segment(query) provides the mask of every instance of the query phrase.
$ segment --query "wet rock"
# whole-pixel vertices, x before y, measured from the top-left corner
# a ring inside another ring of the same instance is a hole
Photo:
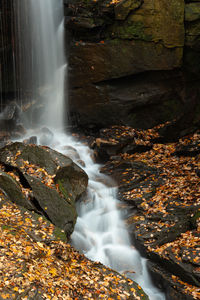
[[[177,68],[182,66],[184,39],[184,8],[185,4],[183,0],[177,0],[172,3],[168,1],[161,2],[157,0],[153,2],[136,0],[131,2],[126,0],[115,3],[104,1],[96,3],[90,1],[86,4],[81,1],[67,5],[72,6],[73,14],[69,16],[70,30],[74,39],[71,43],[71,54],[69,60],[70,93],[69,98],[71,115],[75,116],[76,122],[81,127],[93,126],[99,128],[113,124],[128,125],[140,128],[149,128],[155,125],[175,118],[183,108],[181,99],[182,93],[172,86],[175,82],[182,81],[183,77],[180,73],[169,85],[167,71],[172,70],[169,79],[177,74]],[[166,78],[161,79],[163,70]],[[139,81],[142,77],[143,87]],[[152,73],[148,78],[148,72]],[[173,31],[173,36],[169,33]],[[135,73],[135,77],[131,78]]]
[[[200,286],[199,278],[199,274],[195,274],[195,271],[196,267],[190,262],[191,263],[186,263],[177,259],[176,255],[173,250],[172,252],[172,247],[168,246],[170,247],[166,249],[166,255],[164,256],[160,256],[159,254],[153,253],[150,254],[149,257],[151,259],[162,267],[168,272],[177,276],[184,282],[194,285],[198,287]]]
[[[150,128],[162,122],[178,119],[184,114],[183,118],[172,129],[165,133],[177,137],[190,127],[192,131],[200,124],[199,115],[199,87],[200,62],[199,47],[199,22],[198,13],[199,5],[198,1],[186,3],[182,0],[160,2],[159,0],[151,2],[144,0],[112,2],[103,1],[96,3],[92,1],[84,2],[80,0],[75,3],[67,2],[65,7],[70,7],[70,12],[67,18],[68,27],[73,37],[71,44],[71,54],[69,60],[70,93],[69,93],[70,111],[74,124],[86,130],[90,127],[94,131],[115,124],[132,126],[136,128]],[[194,90],[198,91],[195,96],[191,97]],[[190,83],[192,87],[192,94],[189,87]]]
[[[119,153],[120,149],[122,149],[123,145],[120,144],[116,141],[112,140],[106,140],[99,138],[98,137],[93,145],[94,149],[98,154],[98,157],[104,161],[107,161],[111,155],[112,157],[118,153]]]
[[[18,204],[36,212],[44,216],[54,224],[65,231],[66,236],[69,237],[73,230],[77,216],[75,205],[75,201],[86,191],[88,180],[86,173],[69,158],[47,147],[32,145],[27,145],[17,142],[18,143],[13,143],[1,149],[0,157],[0,161],[6,170],[1,174],[0,181],[0,188],[7,194],[11,201],[15,202]],[[5,172],[10,172],[8,176]],[[19,185],[16,180],[20,183]]]
[[[152,148],[152,144],[146,145],[138,145],[133,143],[131,144],[130,144],[123,148],[122,153],[134,154],[135,153],[140,153],[148,151]]]
[[[71,146],[66,146],[62,147],[62,150],[64,150],[65,154],[72,158],[72,159],[76,160],[80,159],[80,157],[76,149]]]
[[[110,29],[113,35],[111,36],[125,39],[129,38],[147,41],[148,42],[156,42],[160,43],[162,40],[163,47],[183,47],[184,43],[184,29],[183,25],[184,19],[184,1],[180,0],[172,2],[164,1],[162,3],[158,0],[151,2],[145,0],[140,6],[137,10],[131,12],[127,18],[122,24],[116,22],[112,25]],[[174,30],[173,35],[168,34],[173,28]]]
[[[136,247],[140,250],[142,254],[150,259],[149,268],[156,285],[165,289],[168,300],[173,300],[182,299],[189,300],[194,299],[198,294],[200,283],[199,267],[200,261],[199,245],[200,239],[199,233],[200,219],[200,208],[198,187],[199,159],[199,131],[192,135],[181,138],[178,142],[165,145],[158,143],[159,137],[155,133],[153,129],[143,131],[144,135],[141,135],[139,130],[133,130],[129,128],[121,126],[121,130],[105,130],[104,140],[108,139],[120,140],[119,136],[125,136],[132,134],[135,141],[140,140],[140,146],[146,140],[150,142],[151,148],[144,153],[126,153],[132,145],[132,141],[129,141],[128,145],[120,150],[119,155],[111,156],[101,171],[110,175],[115,179],[119,186],[118,198],[129,206],[129,210],[125,212],[129,231]],[[157,131],[159,131],[164,127],[158,126]]]
[[[39,143],[42,145],[48,146],[49,145],[50,145],[53,139],[54,135],[52,131],[50,131],[47,127],[43,127],[41,130],[41,135],[39,139]]]
[[[22,191],[20,186],[17,182],[17,181],[13,179],[14,178],[6,173],[7,172],[0,171],[0,188],[7,196],[12,202],[14,202],[19,205],[31,210],[34,208],[29,201],[28,202]]]
[[[86,84],[92,83],[96,84],[100,82],[148,71],[157,70],[170,70],[174,67],[180,66],[180,49],[170,49],[170,54],[168,57],[168,49],[163,47],[159,48],[152,43],[147,46],[146,41],[130,40],[123,41],[116,39],[106,41],[103,43],[96,43],[83,42],[73,46],[71,50],[74,54],[68,59],[73,68],[70,73],[70,78],[71,82],[74,87],[82,87]],[[123,49],[123,52],[120,50]]]
[[[11,136],[9,132],[7,131],[0,131],[0,141],[3,141],[1,142],[6,141],[11,137]]]
[[[40,182],[40,180],[36,179],[31,176],[24,174],[25,178],[29,184],[33,194],[34,199],[32,201],[33,205],[37,208],[37,211],[43,215],[54,224],[58,227],[64,230],[65,233],[68,239],[72,232],[76,222],[77,214],[75,206],[73,200],[60,189],[62,197],[55,188],[53,189],[47,186]]]
[[[26,134],[27,132],[23,125],[21,124],[17,124],[15,128],[15,135],[17,133],[22,136]]]
[[[85,166],[86,168],[85,162],[84,161],[79,159],[78,161],[77,159],[77,162],[80,166],[84,168]]]
[[[120,153],[127,153],[132,154],[137,152],[141,152],[141,153],[149,150],[152,148],[152,144],[149,140],[143,141],[141,140],[139,134],[138,136],[137,130],[131,130],[128,132],[129,127],[120,127],[127,131],[122,133],[121,135],[121,130],[119,126],[112,126],[112,127],[108,129],[104,129],[100,130],[100,138],[97,138],[90,143],[90,147],[94,148],[95,154],[95,158],[105,162],[106,161],[111,157],[117,156]]]
[[[0,124],[1,130],[7,131],[13,133],[13,134],[17,133],[20,134],[25,131],[24,130],[23,126],[20,124],[22,116],[22,112],[20,107],[19,106],[16,102],[13,101],[11,102],[5,106],[4,110],[0,113]],[[23,130],[21,129],[23,128]]]
[[[65,194],[67,199],[72,197],[72,199],[76,200],[86,191],[87,181],[88,183],[88,178],[85,172],[79,167],[75,164],[72,166],[64,166],[57,171],[56,174],[55,178],[55,182],[58,183],[60,190]]]
[[[178,148],[177,146],[175,153],[174,151],[174,155],[181,156],[188,156],[193,157],[199,154],[200,152],[200,147],[198,141],[197,143],[193,143],[188,145],[178,145]]]
[[[3,112],[0,113],[0,120],[12,120],[19,121],[20,119],[21,114],[21,110],[18,105],[17,103],[13,102],[11,102],[11,103],[7,105],[3,111]]]
[[[28,143],[32,144],[36,144],[37,146],[37,136],[31,136],[29,139]]]
[[[86,89],[79,86],[72,89],[70,99],[70,109],[73,113],[77,113],[76,123],[81,124],[86,127],[92,124],[101,128],[115,124],[128,125],[137,128],[148,128],[160,123],[161,120],[166,121],[176,118],[181,114],[184,108],[182,103],[180,86],[182,86],[180,75],[170,72],[146,72],[146,74],[124,77],[126,78],[107,80],[99,83],[91,84],[88,83]],[[126,63],[130,68],[130,61]],[[95,68],[95,77],[97,74]],[[88,80],[88,77],[83,79]]]
[[[152,276],[153,280],[157,285],[161,287],[164,285],[164,288],[166,292],[166,299],[169,300],[173,299],[174,300],[194,300],[193,296],[184,293],[184,291],[185,287],[183,281],[182,283],[175,278],[177,277],[172,277],[170,273],[153,262],[149,260],[147,266],[149,271]],[[181,299],[180,296],[180,290],[181,292]]]

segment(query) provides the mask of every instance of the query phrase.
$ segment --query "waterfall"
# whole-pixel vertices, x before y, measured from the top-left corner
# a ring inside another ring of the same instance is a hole
[[[28,0],[30,1],[32,41],[34,58],[37,68],[34,69],[35,74],[33,75],[36,81],[38,79],[39,87],[39,94],[41,99],[45,105],[44,114],[40,122],[55,129],[59,129],[63,128],[64,114],[63,106],[64,104],[64,85],[66,65],[64,50],[64,19],[62,5],[62,1],[50,0]]]
[[[63,127],[63,106],[66,101],[66,97],[64,93],[66,66],[64,51],[64,37],[62,0],[21,0],[17,3],[21,8],[21,18],[24,11],[24,5],[28,6],[29,20],[29,29],[21,36],[26,36],[30,42],[29,57],[29,70],[25,67],[21,65],[21,70],[26,70],[26,76],[28,81],[37,92],[32,94],[33,99],[37,94],[42,104],[45,103],[44,112],[40,121],[40,125],[50,126],[54,135],[48,145],[69,156],[86,171],[89,177],[88,195],[78,208],[79,216],[72,238],[72,243],[90,259],[101,262],[106,265],[120,272],[126,272],[134,280],[140,284],[149,296],[151,300],[164,300],[165,296],[156,288],[153,285],[146,269],[146,261],[142,258],[137,250],[131,245],[127,230],[121,216],[120,212],[117,208],[118,201],[116,197],[116,188],[108,177],[100,173],[100,165],[93,163],[91,150],[86,146],[75,140],[68,134],[61,132]],[[29,131],[28,136],[34,133]],[[21,42],[26,43],[27,39]],[[26,60],[22,60],[23,65]]]
[[[64,18],[62,1],[50,0],[16,0],[15,4],[16,20],[17,49],[18,59],[17,75],[18,79],[19,90],[24,90],[24,93],[28,92],[31,101],[40,107],[40,112],[37,111],[40,117],[36,119],[39,125],[44,125],[55,129],[62,130],[64,122],[64,111],[66,108],[67,100],[64,96],[65,77],[67,66],[64,51]],[[19,97],[22,98],[21,94]]]

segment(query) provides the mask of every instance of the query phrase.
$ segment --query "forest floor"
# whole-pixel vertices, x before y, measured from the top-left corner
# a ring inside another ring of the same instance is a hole
[[[200,155],[200,131],[173,142],[165,142],[160,134],[163,124],[152,129],[144,130],[138,130],[123,126],[115,126],[102,130],[98,138],[82,137],[93,148],[97,160],[104,161],[103,172],[113,177],[119,185],[119,191],[118,195],[122,203],[121,209],[128,207],[127,226],[136,245],[151,261],[149,268],[155,279],[168,293],[169,299],[176,299],[187,300],[200,299]],[[92,262],[83,255],[79,253],[63,239],[64,234],[42,217],[27,211],[8,201],[5,195],[0,193],[0,299],[53,299],[147,299],[143,291],[137,284],[97,262]],[[74,135],[79,139],[80,135]]]
[[[53,225],[42,217],[17,206],[6,199],[7,198],[1,192],[0,197],[0,299],[32,299],[36,300],[45,299],[50,299],[54,300],[59,299],[111,299],[148,299],[139,286],[129,279],[125,277],[97,262],[92,262],[83,255],[79,253],[65,241],[64,234]]]
[[[165,287],[172,299],[177,299],[178,295],[184,299],[200,299],[200,177],[200,131],[173,142],[164,142],[160,133],[164,124],[148,130],[138,130],[123,126],[115,126],[100,131],[100,136],[90,143],[95,150],[97,158],[107,161],[102,169],[104,173],[111,175],[117,182],[119,186],[119,199],[129,206],[129,213],[127,217],[127,223],[131,234],[137,246],[155,263],[150,266],[151,273],[160,275]]]

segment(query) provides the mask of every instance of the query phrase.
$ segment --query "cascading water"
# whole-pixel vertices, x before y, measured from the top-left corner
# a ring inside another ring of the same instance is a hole
[[[16,44],[18,64],[16,69],[18,70],[17,76],[19,88],[24,90],[20,97],[28,91],[32,102],[36,102],[38,106],[41,106],[39,113],[37,112],[40,116],[37,120],[39,124],[62,130],[64,121],[64,110],[63,106],[64,100],[65,75],[67,66],[64,51],[64,21],[62,1],[50,0],[16,0],[15,5],[15,13],[16,31],[17,38]]]
[[[47,125],[57,129],[61,129],[63,125],[63,111],[64,89],[64,85],[66,64],[64,52],[63,17],[62,2],[53,0],[30,0],[31,24],[33,52],[34,56],[33,59],[35,62],[37,67],[35,70],[34,78],[38,80],[40,91],[40,96],[45,104],[44,114],[41,121],[45,125]]]
[[[154,287],[147,270],[146,263],[146,259],[142,258],[137,250],[131,245],[128,233],[117,206],[119,202],[116,197],[117,189],[113,185],[110,178],[100,173],[100,165],[94,163],[92,159],[92,151],[86,146],[68,136],[63,134],[58,136],[60,145],[55,148],[59,151],[69,156],[86,171],[89,177],[88,194],[83,205],[82,202],[78,208],[79,216],[72,238],[72,242],[75,247],[80,250],[89,258],[95,261],[99,261],[104,264],[122,273],[125,272],[127,276],[137,282],[144,290],[151,300],[165,300],[164,294]],[[63,145],[71,145],[76,151],[69,150],[68,154]],[[84,161],[85,167],[80,164],[79,161]]]
[[[52,138],[48,145],[69,156],[78,164],[82,161],[86,162],[84,167],[81,165],[85,170],[89,177],[88,195],[84,203],[79,206],[79,217],[72,238],[72,242],[78,249],[83,251],[88,258],[98,261],[120,272],[127,272],[131,278],[140,284],[149,296],[150,300],[162,300],[166,298],[158,289],[154,287],[149,277],[146,267],[146,262],[135,248],[131,246],[127,230],[122,220],[119,210],[117,209],[116,188],[113,187],[110,179],[100,173],[100,166],[93,162],[91,150],[86,146],[76,141],[69,135],[62,133],[60,129],[63,127],[63,121],[64,87],[66,66],[64,52],[64,33],[62,7],[62,1],[50,0],[29,0],[30,24],[30,36],[32,48],[31,54],[32,66],[32,70],[26,75],[36,79],[38,86],[40,101],[45,100],[45,112],[41,124],[56,129]],[[20,5],[27,4],[27,0],[20,0]],[[66,152],[66,145],[70,146]]]

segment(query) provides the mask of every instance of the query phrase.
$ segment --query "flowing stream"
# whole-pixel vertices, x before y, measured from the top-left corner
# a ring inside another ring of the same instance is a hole
[[[121,273],[125,272],[127,276],[137,282],[144,290],[151,300],[164,300],[165,296],[161,291],[154,287],[147,270],[146,263],[146,259],[142,258],[137,250],[131,245],[128,232],[124,223],[118,207],[119,202],[116,196],[117,192],[117,188],[113,187],[113,183],[110,178],[100,173],[100,165],[94,163],[92,156],[92,151],[86,146],[74,140],[70,136],[62,135],[56,135],[61,145],[56,147],[57,150],[69,156],[81,167],[85,170],[89,177],[88,194],[84,202],[78,208],[79,215],[72,238],[73,245],[84,253],[89,258],[95,261],[99,261],[113,269]],[[68,152],[63,145],[69,145],[73,147]],[[85,167],[79,162],[84,160]]]
[[[146,259],[142,258],[137,250],[131,245],[128,232],[117,207],[119,203],[116,196],[117,190],[110,178],[100,173],[100,165],[96,164],[92,159],[92,152],[88,147],[77,141],[70,134],[66,134],[61,131],[63,124],[63,106],[67,99],[64,95],[65,77],[67,66],[64,53],[64,34],[62,1],[54,0],[19,0],[17,8],[18,13],[22,17],[25,12],[24,6],[29,13],[29,28],[26,33],[19,37],[21,39],[28,35],[31,47],[30,52],[29,62],[21,60],[22,65],[28,63],[31,67],[29,71],[25,68],[21,67],[21,70],[26,70],[27,81],[33,83],[32,90],[37,88],[40,101],[46,103],[40,122],[40,126],[46,125],[51,131],[42,132],[38,135],[38,131],[32,130],[28,132],[29,136],[37,134],[39,140],[41,144],[46,144],[59,151],[69,156],[86,171],[89,177],[88,195],[78,208],[79,215],[72,238],[72,242],[75,247],[83,252],[86,256],[92,260],[98,261],[120,272],[125,272],[131,278],[140,284],[151,300],[165,300],[165,295],[153,285],[146,268]],[[26,40],[22,40],[21,43],[26,43]],[[46,139],[43,138],[45,133]]]

